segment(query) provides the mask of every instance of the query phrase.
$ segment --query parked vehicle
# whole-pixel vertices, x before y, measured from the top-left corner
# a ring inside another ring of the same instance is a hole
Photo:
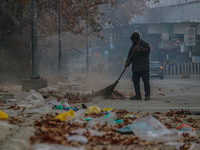
[[[160,79],[164,79],[163,67],[159,61],[151,61],[150,64],[150,77],[159,77]]]

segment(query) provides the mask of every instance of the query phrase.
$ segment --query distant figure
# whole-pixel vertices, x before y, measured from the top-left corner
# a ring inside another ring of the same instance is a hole
[[[150,72],[149,65],[149,58],[150,48],[148,43],[141,39],[139,34],[138,32],[134,32],[131,36],[132,44],[131,48],[130,48],[126,62],[125,67],[129,67],[132,62],[132,79],[134,86],[136,95],[130,98],[132,100],[140,100],[142,99],[140,89],[140,76],[142,79],[144,84],[145,94],[145,100],[150,100],[150,91],[149,74],[149,70]],[[131,56],[132,54],[132,58]]]

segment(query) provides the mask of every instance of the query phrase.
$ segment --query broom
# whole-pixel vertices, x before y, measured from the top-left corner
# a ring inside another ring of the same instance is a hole
[[[112,84],[102,90],[97,93],[97,95],[101,96],[105,96],[103,97],[107,98],[111,95],[119,81],[124,73],[127,67],[125,67],[122,72],[120,76],[115,82],[115,83]],[[130,61],[135,51],[135,47],[133,50],[133,51],[129,57],[128,56],[127,62],[131,63],[130,62]],[[137,44],[136,47],[138,47],[140,43],[141,39],[140,40]]]

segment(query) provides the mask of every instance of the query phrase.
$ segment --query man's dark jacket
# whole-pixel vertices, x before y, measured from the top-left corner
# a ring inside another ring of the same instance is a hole
[[[141,51],[134,51],[134,53],[131,59],[130,58],[129,66],[132,62],[132,72],[144,71],[148,71],[150,70],[149,67],[149,57],[150,49],[149,44],[141,39],[139,46],[140,50]],[[133,44],[132,45],[130,49],[128,54],[128,58],[130,57],[132,52],[133,52],[134,48],[137,45]]]

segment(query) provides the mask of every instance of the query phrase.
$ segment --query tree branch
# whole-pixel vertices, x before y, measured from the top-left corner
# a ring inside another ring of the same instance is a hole
[[[8,16],[14,24],[15,25],[19,27],[20,26],[21,26],[20,22],[17,20],[15,16],[13,16],[11,12],[7,9],[3,7],[0,7],[0,9],[3,13],[4,14]]]

